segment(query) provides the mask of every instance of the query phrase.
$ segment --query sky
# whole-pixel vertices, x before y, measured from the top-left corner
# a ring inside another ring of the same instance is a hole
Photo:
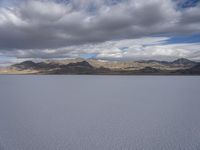
[[[115,60],[137,60],[146,59],[165,60],[170,61],[182,57],[197,61],[200,61],[200,0],[0,0],[0,64],[5,65],[26,60],[43,60],[77,58],[89,58]]]

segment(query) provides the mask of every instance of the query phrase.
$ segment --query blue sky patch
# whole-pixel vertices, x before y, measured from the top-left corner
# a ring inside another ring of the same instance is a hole
[[[118,49],[122,50],[120,51],[127,51],[129,47],[122,47]]]
[[[164,42],[166,43],[164,44],[169,44],[184,43],[200,43],[200,32],[199,34],[195,34],[188,36],[176,36],[172,37]]]
[[[200,1],[200,0],[178,0],[177,5],[178,5],[178,8],[183,8],[184,9],[185,8],[194,7],[198,5]],[[177,1],[177,0],[176,0],[176,1]]]
[[[81,54],[80,57],[86,59],[95,58],[97,54],[92,53],[88,53],[86,54]]]

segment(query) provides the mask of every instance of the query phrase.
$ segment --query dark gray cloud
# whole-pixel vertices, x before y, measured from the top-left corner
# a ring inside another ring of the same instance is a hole
[[[76,0],[69,2],[65,5],[62,3],[57,3],[53,1],[36,1],[30,0],[18,3],[18,5],[6,7],[1,6],[0,11],[0,48],[9,50],[16,49],[33,49],[54,48],[65,47],[65,46],[89,43],[103,42],[109,40],[113,40],[127,38],[134,38],[153,35],[164,34],[169,34],[187,32],[200,32],[200,9],[198,6],[184,11],[177,11],[174,7],[174,3],[169,0],[152,0],[148,1],[134,0],[118,3],[115,0],[115,5],[105,5],[105,2],[98,0]],[[93,4],[96,7],[95,12],[89,12],[87,7]]]
[[[91,44],[95,50],[95,45],[109,41],[113,41],[129,39],[134,39],[153,36],[168,36],[197,33],[200,32],[200,6],[196,4],[184,9],[177,9],[177,2],[180,3],[180,0],[115,0],[35,0],[2,0],[0,4],[0,51],[7,55],[15,56],[19,58],[58,58],[76,56],[80,53],[92,52],[90,48]],[[57,50],[55,51],[48,52],[48,50]],[[94,52],[101,54],[98,50]]]

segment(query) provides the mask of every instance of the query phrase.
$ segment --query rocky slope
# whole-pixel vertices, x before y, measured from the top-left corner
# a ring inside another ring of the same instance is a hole
[[[200,63],[196,62],[183,58],[170,62],[166,61],[147,60],[143,61],[111,61],[91,59],[83,60],[85,59],[73,59],[57,61],[49,61],[41,62],[37,63],[32,61],[26,61],[21,63],[15,64],[7,68],[2,70],[0,68],[0,73],[9,74],[108,74],[131,75],[135,75],[133,74],[140,75],[174,75],[178,74],[183,75],[200,75]]]

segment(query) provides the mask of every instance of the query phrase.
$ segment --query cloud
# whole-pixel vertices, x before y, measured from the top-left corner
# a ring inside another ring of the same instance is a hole
[[[177,3],[181,2],[177,0],[90,0],[5,0],[0,1],[0,54],[5,57],[12,58],[17,58],[22,60],[27,59],[57,59],[70,57],[71,58],[83,56],[85,54],[91,54],[98,58],[111,59],[172,59],[180,57],[190,58],[194,60],[200,60],[200,53],[198,52],[200,48],[199,43],[194,44],[190,43],[186,44],[182,43],[175,44],[165,43],[169,39],[174,36],[185,36],[200,32],[200,7],[197,3],[188,5],[182,9],[177,9]]]
[[[101,50],[99,50],[96,57],[102,59],[113,59],[136,60],[147,59],[147,60],[151,59],[160,60],[168,60],[170,61],[179,58],[187,58],[192,60],[199,61],[200,55],[199,51],[200,47],[200,43],[188,43],[182,44],[184,43],[174,44],[166,44],[165,41],[169,38],[163,37],[157,38],[153,37],[151,38],[145,38],[129,40],[126,40],[111,42],[109,44],[105,44],[104,47],[101,47]],[[123,47],[124,47],[127,46],[124,51]]]
[[[137,38],[155,35],[167,35],[191,33],[200,31],[200,11],[199,6],[189,8],[189,9],[179,11],[174,7],[175,3],[170,0],[151,0],[147,1],[143,0],[137,0],[115,1],[115,2],[107,0],[81,0],[65,1],[65,3],[56,1],[42,0],[25,0],[17,3],[19,5],[0,6],[0,49],[4,50],[25,49],[40,49],[59,48],[74,45],[79,45],[89,43],[98,43],[112,40]]]
[[[147,38],[132,39],[128,39],[111,41],[107,41],[102,43],[94,44],[88,44],[72,46],[62,47],[64,48],[36,50],[35,49],[27,50],[21,50],[5,51],[1,54],[10,58],[16,57],[21,60],[30,59],[36,60],[57,59],[72,58],[76,58],[84,56],[94,56],[98,59],[122,60],[138,60],[145,59],[168,60],[172,60],[184,57],[192,60],[199,61],[200,59],[200,43],[181,43],[173,44],[167,43],[169,37],[145,37]]]

